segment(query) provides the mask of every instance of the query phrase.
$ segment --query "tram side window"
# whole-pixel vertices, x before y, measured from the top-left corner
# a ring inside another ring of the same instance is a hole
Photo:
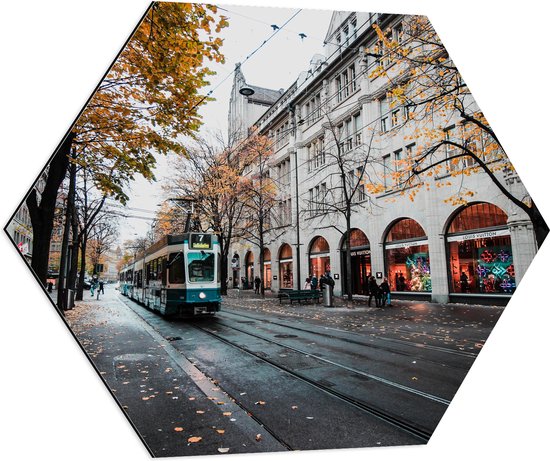
[[[143,277],[143,270],[141,269],[137,271],[137,286],[138,288],[142,288],[143,284],[142,285]]]
[[[168,264],[169,274],[169,284],[181,284],[185,283],[185,279],[184,260],[182,251],[175,253],[170,253],[169,258]]]
[[[160,274],[161,272],[161,277],[160,277],[162,285],[165,286],[167,282],[167,261],[166,257],[164,257],[160,260],[161,262],[161,269]]]
[[[146,285],[148,285],[151,279],[151,263],[147,263],[146,268]]]

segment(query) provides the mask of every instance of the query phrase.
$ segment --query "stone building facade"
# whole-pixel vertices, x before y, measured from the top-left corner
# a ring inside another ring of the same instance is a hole
[[[431,300],[435,302],[463,301],[505,304],[521,279],[537,251],[533,227],[526,213],[510,201],[483,172],[458,176],[442,173],[424,179],[428,187],[419,187],[413,201],[387,172],[398,169],[404,160],[418,155],[419,145],[427,143],[421,136],[415,137],[415,123],[400,124],[405,108],[392,106],[386,98],[388,81],[371,77],[369,71],[377,57],[369,53],[378,39],[372,25],[377,24],[399,37],[403,16],[335,11],[325,39],[326,56],[314,55],[308,69],[255,120],[248,119],[247,127],[255,126],[272,140],[273,152],[270,176],[278,186],[279,208],[272,210],[274,230],[264,249],[264,268],[258,267],[260,249],[240,240],[233,243],[233,285],[250,285],[255,275],[261,275],[267,288],[276,291],[286,288],[302,288],[307,277],[329,271],[335,280],[335,295],[345,294],[349,276],[353,295],[367,295],[367,277],[372,274],[379,282],[387,276],[394,297]],[[238,93],[246,81],[239,68],[234,83],[232,101],[229,114],[230,128],[246,119],[243,110],[249,98]],[[350,220],[350,248],[346,248],[346,217],[332,206],[343,194],[342,180],[351,186],[357,181]],[[505,170],[496,173],[500,182],[517,197],[528,197],[527,192],[515,173]],[[448,198],[458,188],[476,191],[468,203],[455,203]],[[349,165],[344,176],[338,166],[338,153],[345,154]],[[445,121],[450,136],[459,136],[454,130],[460,123],[458,119]],[[383,185],[375,193],[365,188],[369,180]],[[352,263],[349,275],[344,260],[349,250]],[[241,105],[236,105],[237,94]]]

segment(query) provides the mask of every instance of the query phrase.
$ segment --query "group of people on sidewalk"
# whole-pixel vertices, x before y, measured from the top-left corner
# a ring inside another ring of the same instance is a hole
[[[384,278],[382,282],[378,284],[375,277],[370,274],[367,277],[367,286],[368,306],[371,307],[373,298],[377,307],[391,306],[391,302],[390,287],[387,278]],[[306,278],[303,288],[305,290],[319,290],[323,291],[326,285],[330,286],[332,291],[333,287],[334,289],[335,281],[327,270],[319,279],[314,275]],[[261,285],[261,280],[257,275],[254,281],[254,289],[256,294],[260,293]]]
[[[332,290],[335,284],[333,277],[331,277],[330,272],[327,271],[318,279],[315,275],[307,277],[304,284],[304,290],[315,290],[320,289],[322,292],[327,284]]]
[[[368,287],[368,306],[371,307],[371,302],[374,297],[376,307],[380,307],[391,306],[391,300],[389,283],[387,278],[384,278],[383,282],[379,286],[374,276],[370,275],[368,278],[367,289]]]

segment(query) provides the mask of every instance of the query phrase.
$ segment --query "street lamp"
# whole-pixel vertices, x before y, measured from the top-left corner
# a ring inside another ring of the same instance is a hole
[[[256,92],[250,87],[244,86],[239,89],[239,93],[244,96],[248,97],[254,94]]]

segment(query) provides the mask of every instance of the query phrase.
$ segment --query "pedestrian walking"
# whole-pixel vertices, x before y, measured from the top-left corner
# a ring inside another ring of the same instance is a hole
[[[330,272],[327,271],[324,276],[324,284],[329,285],[332,293],[334,288],[335,282],[333,278],[331,277]]]
[[[104,282],[103,280],[99,280],[99,289],[98,287],[99,293],[104,294]]]
[[[260,292],[261,278],[260,280],[259,276],[256,276],[254,280],[255,292],[257,294],[261,293]]]
[[[52,293],[53,289],[53,284],[50,280],[47,284],[47,289],[48,293]]]
[[[390,288],[387,277],[386,279],[385,277],[382,283],[381,283],[379,287],[380,295],[380,307],[384,307],[386,304],[391,307],[390,292]]]
[[[369,291],[368,306],[371,307],[371,304],[373,297],[375,300],[376,307],[379,307],[379,287],[374,276],[370,276],[368,287]]]

